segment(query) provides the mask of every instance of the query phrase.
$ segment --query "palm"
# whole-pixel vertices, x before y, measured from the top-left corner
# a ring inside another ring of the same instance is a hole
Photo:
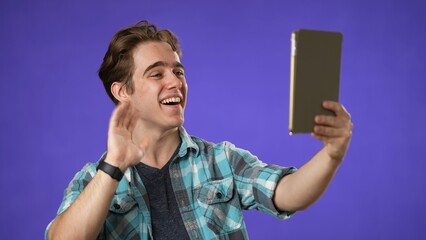
[[[324,142],[328,155],[334,159],[342,160],[347,150],[352,134],[352,124],[350,115],[342,105],[336,102],[325,101],[323,107],[330,110],[336,113],[336,116],[318,116],[314,119],[317,125],[314,128],[313,136]]]
[[[119,161],[119,165],[127,167],[137,164],[143,156],[143,152],[132,140],[132,133],[134,129],[136,120],[136,115],[134,111],[129,104],[124,103],[121,104],[115,109],[111,118],[108,135],[108,156],[116,161]]]

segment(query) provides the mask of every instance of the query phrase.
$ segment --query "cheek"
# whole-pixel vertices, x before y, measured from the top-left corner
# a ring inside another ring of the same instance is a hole
[[[185,97],[188,91],[188,85],[185,80],[183,83],[183,91],[185,95]]]
[[[184,105],[186,105],[187,101],[188,89],[188,85],[187,87],[186,83],[182,89],[182,93],[184,98]]]
[[[151,99],[152,101],[156,101],[158,97],[161,87],[160,88],[159,84],[141,84],[135,89],[135,93],[138,95],[138,99],[144,99],[146,100]]]

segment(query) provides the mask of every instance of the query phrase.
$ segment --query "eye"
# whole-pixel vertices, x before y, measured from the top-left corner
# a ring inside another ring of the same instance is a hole
[[[149,77],[154,78],[161,78],[162,77],[162,73],[155,72],[151,74],[150,73]]]
[[[182,70],[176,70],[175,73],[175,75],[179,77],[183,77],[184,75],[184,71]]]

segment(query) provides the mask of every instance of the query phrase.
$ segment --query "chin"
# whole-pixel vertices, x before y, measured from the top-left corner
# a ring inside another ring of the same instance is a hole
[[[184,121],[183,117],[182,119],[177,119],[169,123],[171,124],[168,126],[172,126],[173,128],[177,127],[181,127],[183,125]]]

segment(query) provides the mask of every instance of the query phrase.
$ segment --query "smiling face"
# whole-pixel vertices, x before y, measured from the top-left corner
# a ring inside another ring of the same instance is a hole
[[[138,45],[133,51],[134,67],[133,80],[134,91],[130,94],[125,91],[125,87],[121,88],[124,98],[120,97],[122,101],[129,101],[139,113],[141,122],[144,126],[150,129],[156,129],[167,130],[181,126],[184,120],[184,112],[187,94],[187,85],[184,73],[184,68],[177,53],[173,51],[170,45],[164,42],[145,42]]]

